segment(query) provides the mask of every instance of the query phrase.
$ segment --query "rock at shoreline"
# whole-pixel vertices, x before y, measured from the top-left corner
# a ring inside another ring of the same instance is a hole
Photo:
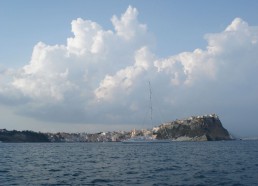
[[[157,139],[170,139],[174,141],[209,141],[228,140],[232,140],[231,136],[230,135],[227,130],[223,127],[221,122],[218,116],[214,114],[210,114],[212,115],[197,116],[193,116],[186,119],[178,120],[169,123],[165,123],[159,126],[156,135],[157,133]]]

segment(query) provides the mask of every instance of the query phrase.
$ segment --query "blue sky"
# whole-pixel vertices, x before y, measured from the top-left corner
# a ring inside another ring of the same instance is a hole
[[[0,20],[1,24],[0,37],[1,44],[0,67],[1,78],[0,97],[0,108],[2,115],[0,122],[0,128],[15,129],[21,130],[30,129],[38,131],[90,131],[127,129],[135,127],[142,120],[140,115],[133,115],[144,109],[143,96],[138,91],[145,91],[145,84],[150,79],[153,83],[153,88],[160,90],[156,93],[161,101],[157,101],[165,121],[197,114],[206,114],[212,112],[219,114],[225,127],[237,135],[250,136],[257,134],[258,130],[258,123],[254,123],[258,102],[257,98],[258,88],[253,83],[258,76],[252,73],[257,66],[255,62],[258,58],[255,54],[258,19],[258,2],[254,0],[246,1],[241,0],[237,1],[206,1],[202,0],[192,1],[137,1],[123,1],[119,0],[105,1],[27,1],[23,3],[10,0],[0,2]],[[88,38],[83,34],[83,29],[90,27],[85,20],[90,20],[98,25],[97,29],[91,31],[92,38]],[[97,42],[91,45],[90,53],[87,53],[87,45],[98,37],[103,43]],[[249,57],[237,56],[242,52],[246,54],[250,53]],[[133,33],[132,37],[127,38],[124,34],[130,34],[130,28]],[[248,30],[251,34],[241,35],[243,30]],[[77,36],[72,30],[72,20]],[[121,18],[127,13],[130,18]],[[70,118],[77,114],[76,121]],[[219,48],[215,52],[208,48]],[[85,39],[85,43],[80,43],[80,39]],[[99,119],[89,117],[99,115]],[[116,14],[117,23],[112,17]],[[249,47],[247,40],[253,43]],[[125,116],[132,113],[132,118]],[[240,113],[246,116],[239,118]],[[231,35],[225,32],[227,28]],[[233,32],[240,34],[236,37]],[[72,41],[68,45],[68,38]],[[122,111],[126,107],[131,109]],[[242,51],[244,46],[247,51]],[[125,23],[131,23],[127,27]],[[122,98],[128,98],[124,102]]]
[[[62,0],[52,1],[37,1],[29,0],[24,3],[20,3],[11,0],[9,1],[0,1],[0,10],[1,32],[0,39],[5,44],[0,47],[2,52],[1,59],[6,64],[11,65],[24,65],[30,58],[32,47],[39,41],[43,41],[49,44],[62,44],[66,42],[66,38],[72,34],[69,26],[72,20],[79,17],[91,20],[101,24],[106,29],[113,29],[110,19],[114,14],[121,15],[130,4],[139,10],[139,20],[147,25],[150,31],[155,35],[156,41],[156,52],[162,57],[164,57],[184,51],[191,51],[197,48],[204,48],[207,42],[202,38],[206,33],[219,32],[225,28],[235,17],[240,17],[251,25],[257,25],[258,21],[258,11],[257,13],[258,2],[254,0],[247,1],[241,0],[236,1],[232,0],[225,1],[221,0],[213,2],[203,0],[191,1],[184,0],[180,1],[167,0],[163,1],[123,1],[119,0],[105,1],[100,0],[92,1],[77,0],[75,1]]]

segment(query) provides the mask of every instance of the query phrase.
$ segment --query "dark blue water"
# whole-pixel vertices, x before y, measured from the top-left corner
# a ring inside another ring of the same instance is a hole
[[[258,141],[222,141],[220,142],[174,142],[167,144],[141,144],[103,143],[0,143],[0,185],[258,185]]]

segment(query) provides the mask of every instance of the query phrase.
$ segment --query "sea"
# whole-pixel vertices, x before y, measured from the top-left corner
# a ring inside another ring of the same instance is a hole
[[[147,144],[125,144],[117,142],[97,143],[0,143],[0,185],[102,185],[112,186],[135,185],[157,186],[178,185],[188,186],[197,185],[230,185],[234,186],[247,185],[258,185],[258,141],[213,141],[209,142],[179,142]]]

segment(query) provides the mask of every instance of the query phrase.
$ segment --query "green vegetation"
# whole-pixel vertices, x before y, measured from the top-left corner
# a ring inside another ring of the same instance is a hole
[[[46,134],[34,132],[32,131],[20,131],[12,130],[14,131],[9,131],[5,129],[1,129],[0,132],[0,141],[3,142],[49,142],[48,136]]]

